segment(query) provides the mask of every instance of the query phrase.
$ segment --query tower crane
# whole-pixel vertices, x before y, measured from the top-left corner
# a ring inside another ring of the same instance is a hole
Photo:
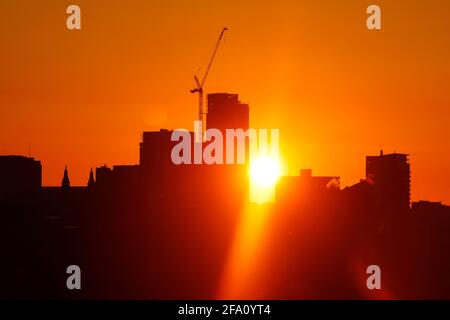
[[[224,27],[221,32],[211,57],[204,74],[202,79],[200,80],[198,76],[196,75],[195,74],[194,79],[196,84],[196,88],[193,89],[189,92],[194,93],[198,93],[199,100],[198,101],[199,110],[198,108],[199,115],[198,116],[198,120],[201,121],[203,120],[203,115],[207,113],[203,111],[203,88],[213,62],[224,34],[228,29],[229,28]]]

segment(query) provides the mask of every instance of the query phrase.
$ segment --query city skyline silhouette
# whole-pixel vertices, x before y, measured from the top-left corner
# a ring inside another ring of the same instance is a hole
[[[2,268],[4,289],[0,293],[3,298],[126,299],[386,299],[450,298],[450,288],[445,270],[450,266],[449,245],[450,207],[437,202],[422,201],[410,203],[410,163],[407,154],[392,153],[366,157],[366,176],[353,186],[341,188],[339,176],[317,176],[309,169],[305,169],[295,176],[281,176],[276,186],[274,201],[259,204],[251,203],[248,160],[243,164],[173,164],[170,153],[176,142],[171,140],[171,130],[143,132],[138,164],[129,165],[101,166],[90,172],[87,186],[71,186],[69,169],[65,168],[60,187],[41,186],[41,163],[31,158],[18,156],[0,156],[0,206],[6,229],[2,236],[3,249],[11,259]],[[214,106],[206,116],[208,126],[209,116],[220,131],[230,128],[248,130],[249,105],[244,110],[236,94],[208,94],[208,106]],[[83,272],[83,290],[73,292],[65,288],[65,269],[76,262]],[[371,291],[366,288],[365,269],[374,263],[383,269],[383,289]]]
[[[250,120],[250,127],[279,128],[282,134],[283,175],[295,175],[303,168],[311,168],[319,175],[341,175],[341,186],[351,186],[365,176],[364,157],[382,148],[387,152],[409,152],[414,160],[412,200],[428,199],[449,203],[450,157],[446,139],[449,134],[447,123],[449,104],[447,78],[449,67],[448,19],[449,3],[441,0],[428,4],[403,1],[383,4],[383,28],[379,31],[366,30],[367,3],[360,1],[342,4],[327,0],[320,4],[284,1],[276,5],[269,1],[262,1],[255,7],[245,3],[216,1],[204,10],[200,1],[173,0],[173,6],[136,0],[129,7],[103,2],[80,2],[84,29],[70,32],[65,26],[66,6],[59,1],[44,0],[33,4],[21,0],[0,5],[4,17],[0,35],[3,41],[0,102],[3,113],[0,119],[0,154],[31,154],[43,162],[43,185],[59,186],[65,164],[69,167],[72,185],[85,185],[89,168],[109,164],[130,164],[138,162],[137,144],[142,130],[189,128],[197,117],[197,97],[189,92],[195,84],[192,78],[200,65],[204,66],[223,26],[229,26],[205,88],[206,92],[234,91],[257,108]]]

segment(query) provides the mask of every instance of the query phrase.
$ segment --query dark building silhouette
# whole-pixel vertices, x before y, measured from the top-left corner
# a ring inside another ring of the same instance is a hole
[[[312,169],[302,169],[299,176],[284,176],[280,178],[276,188],[276,197],[277,201],[282,201],[292,199],[298,199],[304,197],[308,194],[320,194],[326,192],[334,192],[340,190],[340,177],[336,176],[312,176]]]
[[[241,103],[239,100],[238,94],[220,93],[207,94],[208,104],[208,108],[206,124],[207,128],[215,128],[221,130],[225,135],[225,129],[231,129],[240,128],[246,130],[249,128],[249,105]]]
[[[95,169],[96,183],[96,185],[107,184],[110,182],[112,169],[105,165],[104,163],[104,165]]]
[[[366,178],[367,182],[374,185],[378,200],[382,210],[385,212],[392,212],[399,211],[403,212],[409,209],[410,205],[410,164],[407,154],[392,153],[384,155],[382,150],[379,156],[366,156]]]
[[[34,159],[22,156],[0,156],[0,200],[18,195],[25,195],[32,192],[37,192],[41,188],[42,180],[42,169],[41,162]]]
[[[411,209],[413,214],[420,214],[429,215],[438,214],[447,215],[450,219],[450,206],[445,205],[440,202],[434,202],[421,200],[421,201],[416,202],[412,202],[412,204]]]
[[[139,163],[141,167],[148,169],[152,168],[156,170],[160,170],[166,167],[171,164],[171,148],[177,143],[171,141],[171,135],[173,131],[162,129],[160,131],[144,132],[142,135],[142,140],[140,144]]]
[[[308,188],[327,189],[340,189],[340,177],[336,176],[312,176],[312,169],[303,169],[300,171],[299,182],[305,184]]]
[[[222,133],[224,146],[228,143],[232,142],[227,140],[226,133],[226,129],[241,129],[245,131],[249,128],[249,105],[241,103],[237,94],[221,93],[213,93],[207,95],[208,103],[208,109],[206,123],[206,129],[219,129]],[[233,137],[234,149],[234,162],[236,163],[238,158],[237,153],[243,151],[238,149],[239,140],[237,136]],[[245,145],[245,159],[249,159],[249,139],[247,136],[244,141]],[[223,155],[225,160],[227,157],[227,152],[225,146],[224,148]]]
[[[142,177],[140,167],[139,165],[114,165],[111,169],[105,165],[96,169],[96,175],[95,188],[101,190],[113,190],[118,191],[122,190],[123,194],[127,194],[133,191],[135,192],[141,189],[141,185],[139,183]]]

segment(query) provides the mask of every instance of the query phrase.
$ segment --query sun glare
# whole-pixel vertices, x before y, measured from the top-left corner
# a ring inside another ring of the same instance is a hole
[[[264,157],[259,157],[251,161],[250,168],[250,201],[257,203],[264,203],[273,202],[275,199],[275,186],[278,179],[280,175],[280,165],[278,158],[274,157],[262,156]]]
[[[278,160],[273,157],[261,157],[252,161],[250,168],[250,176],[253,183],[261,187],[270,187],[274,185],[278,179],[280,175],[280,166]]]

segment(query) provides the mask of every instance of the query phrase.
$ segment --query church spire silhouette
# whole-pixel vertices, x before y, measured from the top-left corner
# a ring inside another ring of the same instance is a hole
[[[94,176],[92,168],[90,170],[89,179],[87,185],[89,188],[93,186],[95,183]]]
[[[68,174],[67,166],[65,166],[63,179],[62,180],[62,187],[63,189],[67,189],[70,188],[70,182]]]

